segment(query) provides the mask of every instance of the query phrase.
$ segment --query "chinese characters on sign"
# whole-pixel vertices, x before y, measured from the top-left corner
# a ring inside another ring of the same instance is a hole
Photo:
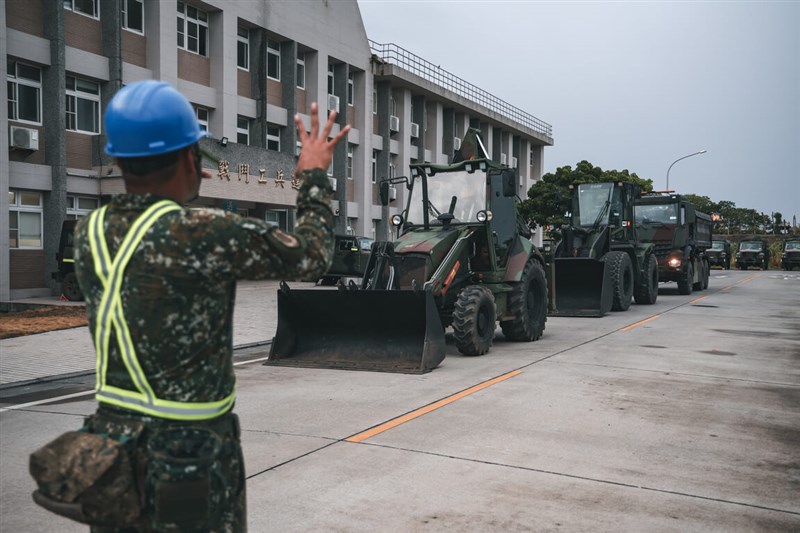
[[[230,163],[226,160],[220,160],[218,164],[218,170],[217,174],[220,180],[231,181],[230,174]],[[244,181],[248,185],[250,182],[250,165],[246,163],[239,163],[237,167],[238,181]],[[275,187],[284,188],[285,182],[285,173],[283,169],[277,170],[274,180]],[[292,189],[299,190],[302,180],[293,172],[291,176],[290,182]],[[262,184],[266,184],[268,181],[266,177],[266,169],[259,167],[259,176],[255,183]]]

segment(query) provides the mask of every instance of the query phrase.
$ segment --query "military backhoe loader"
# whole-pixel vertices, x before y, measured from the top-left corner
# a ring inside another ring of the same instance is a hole
[[[380,185],[381,203],[388,205],[390,187],[403,186],[407,189],[405,210],[391,217],[398,236],[394,241],[374,242],[361,284],[339,285],[339,290],[293,289],[283,283],[278,295],[278,325],[267,364],[413,373],[429,372],[445,358],[445,327],[452,326],[455,345],[463,355],[483,355],[491,348],[498,320],[506,339],[514,341],[534,341],[542,335],[545,325],[548,299],[542,256],[529,240],[530,231],[517,212],[516,171],[488,160],[477,130],[469,130],[451,165],[415,164],[410,166],[411,176],[383,180]]]
[[[637,237],[634,215],[634,201],[639,195],[638,185],[622,182],[580,184],[570,187],[572,194],[570,224],[561,230],[562,238],[554,252],[555,303],[550,315],[599,317],[610,311],[626,311],[633,297],[638,304],[654,304],[658,293],[658,268],[652,244],[640,242]]]

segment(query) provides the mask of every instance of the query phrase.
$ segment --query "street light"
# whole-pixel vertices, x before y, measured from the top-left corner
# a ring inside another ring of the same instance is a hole
[[[666,189],[669,190],[669,173],[673,165],[679,161],[694,156],[706,153],[708,151],[706,150],[702,150],[697,152],[681,157],[673,162],[669,167],[667,172],[666,185]]]

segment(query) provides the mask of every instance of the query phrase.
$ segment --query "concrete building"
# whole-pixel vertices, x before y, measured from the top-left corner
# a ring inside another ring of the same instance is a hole
[[[294,224],[295,182],[292,175],[298,142],[292,118],[297,112],[308,122],[311,102],[340,112],[338,123],[353,125],[347,143],[339,143],[329,174],[336,187],[337,231],[387,238],[389,215],[402,210],[403,190],[388,208],[378,205],[377,180],[406,173],[410,162],[448,162],[468,126],[480,127],[492,158],[519,169],[519,196],[542,174],[542,148],[553,144],[551,126],[398,47],[368,40],[356,1],[321,2],[129,0],[1,0],[0,5],[0,47],[2,75],[8,83],[0,85],[0,99],[9,102],[1,111],[0,145],[9,147],[0,151],[0,301],[60,293],[50,274],[58,268],[55,258],[63,220],[83,216],[124,187],[118,169],[104,153],[103,110],[121,85],[144,79],[161,79],[178,87],[194,105],[199,120],[213,135],[202,143],[214,177],[203,184],[197,205],[215,206],[264,219],[291,231]]]

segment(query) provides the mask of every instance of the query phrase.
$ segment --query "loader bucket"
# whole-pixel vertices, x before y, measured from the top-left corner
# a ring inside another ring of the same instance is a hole
[[[293,290],[283,283],[278,293],[278,325],[266,365],[274,365],[393,372],[419,374],[428,372],[437,367],[445,357],[445,334],[432,296],[429,291],[371,290]]]
[[[556,258],[555,263],[555,311],[550,311],[552,316],[600,317],[611,310],[612,304],[612,291],[610,273],[607,263],[603,261],[586,258]]]

